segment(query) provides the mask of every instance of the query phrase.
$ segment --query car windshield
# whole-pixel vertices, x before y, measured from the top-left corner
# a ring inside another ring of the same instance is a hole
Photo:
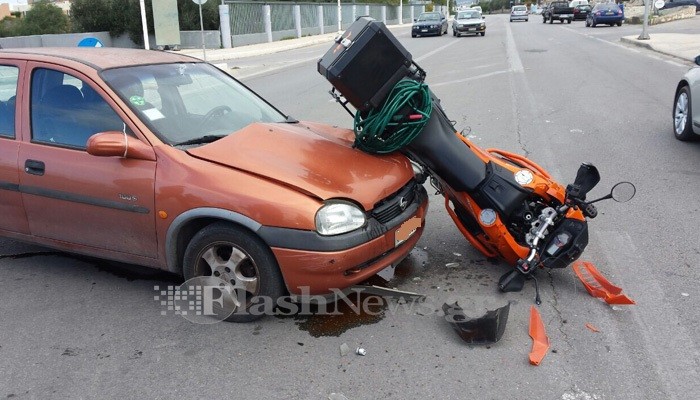
[[[109,69],[102,73],[104,79],[120,96],[150,129],[164,142],[170,145],[207,143],[235,132],[254,122],[284,122],[288,118],[241,84],[217,68],[205,63],[172,63]]]
[[[418,19],[418,21],[436,21],[440,20],[439,14],[435,13],[427,13],[425,14],[421,14]]]
[[[464,12],[460,12],[457,17],[457,19],[479,19],[480,17],[478,11],[466,11]]]

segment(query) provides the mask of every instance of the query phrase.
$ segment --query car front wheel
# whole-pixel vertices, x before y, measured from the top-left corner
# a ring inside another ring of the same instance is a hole
[[[214,307],[219,307],[217,314],[228,316],[225,320],[233,322],[249,322],[261,318],[267,310],[256,310],[251,312],[252,307],[262,303],[267,299],[272,299],[272,305],[284,294],[284,282],[274,255],[264,242],[256,236],[244,229],[228,223],[219,222],[205,227],[193,237],[186,249],[183,262],[183,273],[186,280],[198,277],[215,277],[221,280],[220,285],[229,289],[232,295],[215,302]]]
[[[692,113],[690,93],[688,86],[684,86],[677,92],[675,100],[673,112],[674,124],[674,132],[676,139],[683,141],[688,141],[698,138],[693,134],[691,125],[692,121]]]

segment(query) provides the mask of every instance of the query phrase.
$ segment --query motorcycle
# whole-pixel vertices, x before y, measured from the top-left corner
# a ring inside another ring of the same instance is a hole
[[[565,187],[555,181],[546,170],[526,157],[503,150],[478,147],[464,135],[457,131],[441,106],[440,101],[425,83],[426,72],[412,61],[411,55],[382,24],[367,17],[361,17],[336,39],[336,43],[318,63],[318,69],[334,86],[331,95],[355,118],[356,148],[375,153],[401,151],[416,163],[419,179],[430,177],[431,183],[444,198],[447,211],[456,226],[470,244],[488,258],[498,258],[515,267],[499,279],[499,289],[505,292],[521,290],[526,279],[534,279],[536,287],[536,303],[540,303],[535,271],[541,268],[565,268],[580,257],[588,243],[587,220],[597,217],[596,202],[611,198],[619,202],[629,201],[637,191],[631,182],[617,183],[608,195],[591,201],[586,201],[586,195],[601,181],[597,167],[587,163],[581,165],[573,182]],[[357,110],[354,114],[347,106],[348,102]]]

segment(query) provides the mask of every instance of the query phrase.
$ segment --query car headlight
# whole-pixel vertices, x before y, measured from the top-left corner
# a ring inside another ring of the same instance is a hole
[[[315,218],[316,229],[319,234],[327,236],[340,234],[352,231],[361,227],[365,224],[366,220],[364,212],[352,203],[340,201],[331,201],[322,206],[317,212]]]
[[[483,23],[481,23],[480,26],[480,27],[484,28],[482,27],[485,27],[485,24]]]

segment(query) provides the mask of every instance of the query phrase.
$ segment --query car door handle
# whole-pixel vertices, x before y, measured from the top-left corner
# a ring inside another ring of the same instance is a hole
[[[29,159],[25,161],[25,172],[29,174],[41,176],[43,176],[45,171],[45,166],[44,162],[41,161]]]

